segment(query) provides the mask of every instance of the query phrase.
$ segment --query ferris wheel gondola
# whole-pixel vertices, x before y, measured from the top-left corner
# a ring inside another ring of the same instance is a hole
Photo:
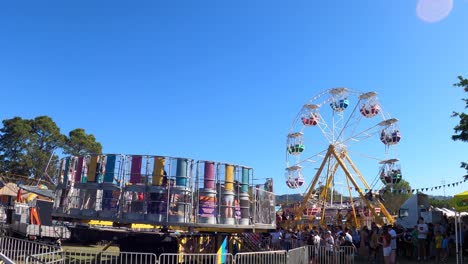
[[[301,187],[304,183],[305,181],[301,171],[302,167],[300,166],[293,166],[286,169],[288,171],[286,172],[287,178],[286,183],[289,188],[294,189]]]
[[[380,178],[382,182],[386,185],[396,184],[400,182],[402,178],[401,168],[398,159],[390,159],[388,160],[384,160],[379,163],[383,166],[381,166],[380,173]]]

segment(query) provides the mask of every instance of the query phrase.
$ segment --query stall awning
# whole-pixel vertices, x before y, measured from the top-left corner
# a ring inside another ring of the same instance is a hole
[[[454,195],[454,206],[456,210],[456,211],[460,212],[464,211],[468,211],[468,191],[466,191],[459,194]]]

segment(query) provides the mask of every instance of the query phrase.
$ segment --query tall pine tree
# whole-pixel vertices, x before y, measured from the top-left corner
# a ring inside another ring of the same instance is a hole
[[[460,118],[459,119],[459,124],[454,127],[454,130],[455,134],[451,136],[454,141],[459,141],[468,142],[468,114],[463,112],[454,112],[452,116]],[[459,82],[454,84],[455,87],[459,87],[463,88],[465,92],[468,92],[468,79],[463,78],[462,76],[458,76]],[[468,180],[468,162],[465,161],[461,163],[461,167],[466,169],[467,173],[464,177]],[[463,98],[465,99],[461,99],[465,102],[465,108],[468,108],[468,98]]]

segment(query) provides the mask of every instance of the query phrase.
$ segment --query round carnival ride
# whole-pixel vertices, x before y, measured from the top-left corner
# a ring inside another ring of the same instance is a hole
[[[69,222],[73,237],[82,242],[107,240],[112,241],[116,239],[122,250],[135,251],[144,250],[155,253],[169,252],[173,253],[196,249],[205,252],[209,252],[221,247],[221,243],[225,238],[232,244],[238,234],[272,230],[276,229],[272,184],[269,179],[263,184],[254,184],[253,169],[246,166],[214,161],[196,160],[187,158],[151,155],[92,154],[81,156],[71,156],[61,159],[57,173],[58,181],[52,213],[53,219]],[[201,246],[208,242],[211,246]]]
[[[353,222],[356,226],[360,226],[358,218],[363,207],[379,223],[383,223],[384,219],[378,214],[382,213],[388,223],[393,223],[394,219],[384,206],[379,198],[379,184],[390,185],[398,183],[402,177],[399,161],[396,156],[396,147],[401,138],[397,119],[384,112],[375,92],[369,92],[363,93],[345,88],[333,88],[320,93],[308,101],[301,109],[290,128],[287,136],[286,151],[286,165],[285,180],[288,187],[296,190],[304,195],[304,201],[295,208],[295,219],[320,219],[319,225],[326,225],[325,213],[327,209],[336,208],[333,198],[334,191],[340,184],[346,191],[349,201],[347,220]],[[359,161],[373,159],[371,166],[381,165],[373,170],[379,173],[368,183],[351,158],[350,153]],[[353,201],[352,190],[358,191],[360,202]],[[374,158],[373,154],[384,156],[379,158]],[[360,204],[360,208],[356,208],[355,204]]]

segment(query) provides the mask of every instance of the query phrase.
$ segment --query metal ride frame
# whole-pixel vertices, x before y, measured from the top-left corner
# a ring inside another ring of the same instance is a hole
[[[314,178],[304,199],[305,202],[301,204],[296,213],[296,218],[301,219],[302,213],[307,206],[307,203],[314,193],[314,189],[326,164],[331,158],[335,158],[337,162],[334,166],[331,173],[327,175],[326,184],[319,196],[319,203],[323,200],[321,214],[321,225],[324,225],[325,217],[324,218],[327,191],[330,187],[336,172],[339,166],[344,172],[349,186],[349,180],[358,192],[360,197],[366,204],[379,224],[383,224],[383,219],[376,214],[375,208],[365,196],[351,172],[347,167],[346,162],[350,165],[352,169],[367,189],[371,189],[365,179],[349,157],[345,149],[341,153],[337,153],[335,147],[332,143],[328,149],[326,154]],[[388,212],[383,204],[377,199],[377,206],[379,207],[389,223],[394,224],[395,220],[392,215]],[[352,199],[352,195],[350,195],[351,202],[355,224],[359,226],[357,221],[355,208]]]

